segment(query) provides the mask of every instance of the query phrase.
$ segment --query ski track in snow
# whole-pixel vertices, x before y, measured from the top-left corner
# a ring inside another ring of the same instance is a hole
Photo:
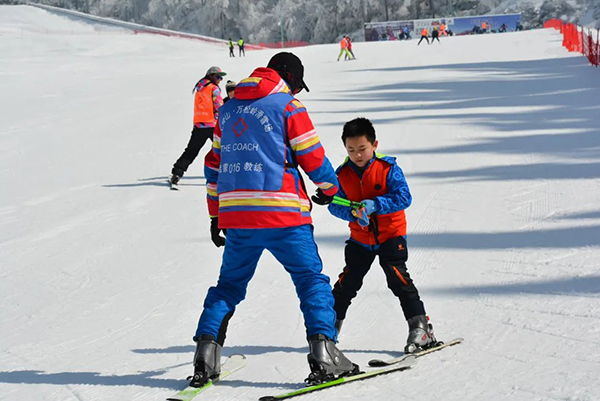
[[[440,340],[465,337],[464,343],[426,357],[408,371],[305,396],[306,400],[549,400],[594,401],[600,399],[596,376],[600,362],[600,275],[596,266],[600,255],[600,100],[600,71],[588,66],[583,57],[565,52],[554,30],[442,39],[442,44],[416,46],[416,42],[355,43],[356,62],[336,62],[338,44],[292,49],[303,59],[311,92],[298,95],[307,108],[333,165],[346,157],[340,139],[343,123],[360,115],[373,120],[382,152],[398,158],[414,197],[408,218],[409,267]],[[229,59],[226,48],[196,41],[113,31],[25,6],[0,6],[0,169],[4,186],[0,202],[0,272],[2,359],[0,366],[0,400],[161,400],[179,390],[192,370],[193,336],[207,289],[216,283],[222,252],[210,242],[202,159],[208,145],[183,178],[179,192],[168,191],[167,174],[189,139],[192,104],[191,88],[209,66],[220,65],[236,82],[267,62],[275,50],[249,51],[246,58]],[[248,366],[197,399],[248,400],[301,387],[307,372],[304,320],[289,276],[270,254],[264,253],[246,298],[230,322],[224,354],[242,353],[248,356]],[[364,368],[369,359],[401,355],[407,331],[400,306],[389,290],[379,264],[375,262],[346,318],[338,346]],[[326,273],[335,281],[343,266],[343,247],[349,228],[317,205],[313,211],[315,234]]]

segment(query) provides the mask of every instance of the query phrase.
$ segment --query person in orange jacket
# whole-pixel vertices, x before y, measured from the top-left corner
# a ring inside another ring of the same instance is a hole
[[[340,185],[336,196],[364,205],[358,211],[346,206],[330,203],[328,207],[330,213],[339,218],[349,222],[350,239],[346,241],[345,254],[346,264],[333,289],[335,301],[334,308],[337,314],[336,329],[340,332],[349,307],[363,283],[364,278],[377,256],[386,276],[388,287],[399,300],[409,328],[409,333],[404,351],[408,353],[417,352],[432,346],[437,343],[417,289],[407,270],[406,262],[408,257],[406,236],[407,230],[405,211],[412,203],[412,197],[401,168],[397,164],[395,158],[376,153],[378,143],[372,122],[365,118],[357,118],[344,124],[342,137],[348,156],[345,161],[336,171]],[[321,197],[317,189],[317,195],[311,198],[318,204]]]
[[[448,36],[446,29],[446,25],[445,24],[441,24],[440,27],[439,32],[440,36]]]
[[[346,36],[344,36],[340,42],[340,52],[338,56],[337,61],[339,61],[343,53],[344,54],[346,58],[351,58],[350,54],[348,51],[348,42],[346,38]]]
[[[427,28],[423,28],[421,31],[421,37],[418,43],[419,46],[423,39],[425,39],[429,45],[430,43],[428,39],[428,32]]]
[[[220,89],[218,85],[226,74],[217,66],[209,68],[204,78],[198,81],[193,90],[195,94],[193,128],[187,147],[173,166],[169,179],[170,185],[177,185],[191,163],[193,162],[208,139],[212,140],[215,127],[219,114],[219,109],[223,104],[223,100]]]
[[[488,25],[485,21],[481,23],[481,27],[482,33],[487,33]]]

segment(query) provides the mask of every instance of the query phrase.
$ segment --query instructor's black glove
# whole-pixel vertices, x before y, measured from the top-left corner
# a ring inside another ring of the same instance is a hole
[[[225,239],[224,237],[219,235],[221,231],[226,235],[226,229],[222,230],[218,228],[218,217],[212,217],[211,220],[210,230],[211,234],[211,239],[213,243],[214,243],[216,247],[220,247],[225,245]]]
[[[315,203],[323,206],[329,204],[333,201],[334,197],[335,196],[329,196],[323,193],[323,191],[319,188],[318,188],[315,195],[311,196],[311,198]]]

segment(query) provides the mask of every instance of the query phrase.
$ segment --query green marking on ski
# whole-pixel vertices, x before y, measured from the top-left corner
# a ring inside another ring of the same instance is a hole
[[[201,393],[212,386],[215,383],[224,379],[230,375],[244,367],[246,364],[246,360],[245,356],[236,354],[229,357],[222,366],[222,370],[219,378],[208,382],[203,386],[198,388],[189,386],[188,387],[167,399],[167,401],[191,401]]]
[[[332,381],[308,387],[283,394],[271,396],[266,396],[259,398],[259,401],[269,401],[285,399],[317,391],[355,381],[363,380],[369,378],[381,375],[404,370],[409,369],[417,363],[417,357],[410,355],[400,363],[390,367],[370,371],[347,377],[342,377]]]

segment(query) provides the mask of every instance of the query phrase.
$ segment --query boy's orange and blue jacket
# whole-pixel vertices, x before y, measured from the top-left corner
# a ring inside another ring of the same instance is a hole
[[[330,204],[328,208],[333,215],[349,222],[352,240],[368,247],[376,247],[390,239],[401,236],[406,236],[407,232],[405,214],[404,210],[411,205],[412,199],[408,185],[401,169],[396,163],[396,158],[376,153],[364,170],[359,169],[353,162],[348,159],[336,170],[340,185],[337,196],[353,201],[358,202],[368,199],[375,201],[377,210],[370,217],[370,223],[368,227],[361,227],[357,222],[357,218],[353,216],[349,207],[334,204]]]
[[[294,98],[287,84],[276,71],[268,68],[257,68],[250,77],[238,82],[234,97],[221,108],[219,120],[214,132],[212,149],[205,159],[205,176],[207,180],[207,198],[210,217],[219,217],[219,227],[244,229],[261,228],[279,228],[297,226],[312,223],[310,214],[311,204],[298,169],[298,165],[305,171],[310,179],[326,194],[332,196],[337,193],[339,184],[334,170],[326,156],[316,131],[303,104]]]

